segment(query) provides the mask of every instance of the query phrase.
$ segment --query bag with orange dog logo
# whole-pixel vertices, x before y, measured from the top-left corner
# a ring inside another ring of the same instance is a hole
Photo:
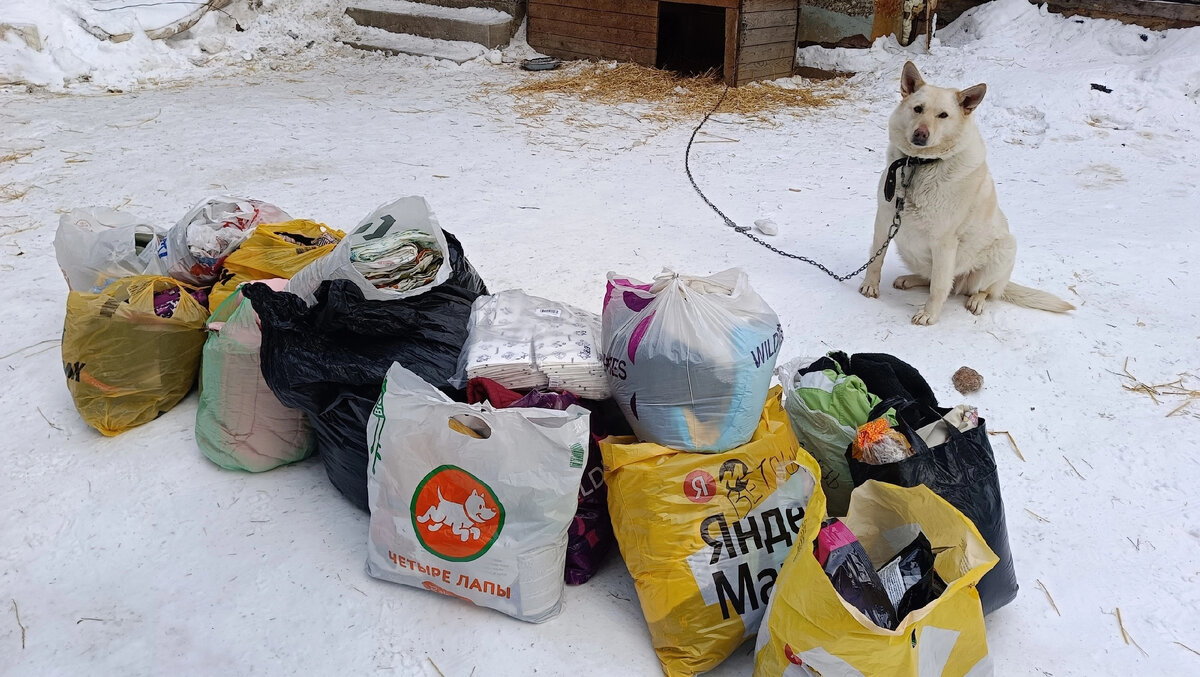
[[[367,569],[371,576],[452,596],[531,622],[544,622],[559,612],[562,601],[568,528],[574,518],[590,435],[588,410],[574,404],[564,411],[520,408],[496,409],[489,405],[456,403],[397,362],[389,371],[367,429],[369,448],[367,476],[370,510]]]

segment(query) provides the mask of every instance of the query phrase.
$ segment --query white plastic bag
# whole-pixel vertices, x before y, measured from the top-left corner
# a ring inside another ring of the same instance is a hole
[[[169,275],[178,280],[201,287],[210,286],[215,282],[225,259],[262,223],[275,223],[293,220],[288,214],[275,206],[261,201],[234,197],[220,196],[207,199],[194,207],[168,232],[164,249]]]
[[[732,269],[707,277],[685,276],[666,270],[649,285],[610,273],[602,317],[602,354],[613,395],[639,439],[678,450],[720,452],[745,444],[751,438],[765,403],[783,333],[776,314],[750,286],[743,270]]]
[[[568,527],[574,517],[589,440],[589,413],[575,404],[564,411],[537,409],[495,409],[489,406],[456,403],[396,362],[389,371],[366,431],[370,442],[367,477],[370,511],[367,569],[372,576],[463,599],[529,622],[542,622],[557,614],[562,602]]]
[[[56,258],[71,291],[97,293],[114,280],[130,276],[147,275],[166,276],[166,267],[159,254],[163,233],[156,227],[141,222],[131,215],[106,208],[76,209],[62,216],[54,241]]]
[[[410,196],[381,206],[362,221],[327,255],[307,266],[292,277],[286,290],[301,297],[311,306],[315,301],[314,293],[324,280],[344,279],[353,281],[369,300],[393,300],[417,295],[446,281],[452,273],[448,246],[444,234],[424,197]],[[380,238],[393,231],[415,229],[432,235],[441,253],[442,262],[432,282],[414,289],[403,291],[376,287],[357,270],[351,260],[351,248],[368,240]]]

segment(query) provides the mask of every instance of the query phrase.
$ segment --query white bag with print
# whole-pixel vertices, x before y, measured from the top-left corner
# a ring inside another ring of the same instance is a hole
[[[455,402],[398,363],[390,369],[366,431],[370,442],[367,476],[370,510],[367,569],[372,576],[463,599],[526,621],[544,622],[558,613],[562,603],[568,527],[574,516],[589,440],[589,412],[576,404],[564,411],[517,408],[501,409]]]

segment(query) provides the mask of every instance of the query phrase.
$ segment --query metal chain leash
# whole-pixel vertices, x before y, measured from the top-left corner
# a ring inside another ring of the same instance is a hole
[[[685,153],[685,170],[691,184],[701,198],[724,222],[729,227],[776,254],[812,265],[836,280],[840,282],[848,281],[863,272],[877,259],[884,254],[897,234],[901,225],[901,214],[905,205],[905,200],[902,194],[895,196],[896,210],[885,242],[864,264],[854,271],[845,275],[838,275],[819,262],[802,255],[794,254],[780,249],[756,236],[749,227],[738,225],[718,208],[704,193],[697,184],[690,167],[690,156],[695,138],[709,118],[719,109],[729,91],[729,86],[727,85],[714,106],[704,117],[691,134]],[[914,173],[910,171],[909,161],[900,166],[900,183],[906,194]]]

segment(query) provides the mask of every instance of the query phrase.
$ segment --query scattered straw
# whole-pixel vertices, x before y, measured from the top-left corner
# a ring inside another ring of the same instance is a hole
[[[572,66],[560,73],[528,76],[527,82],[507,88],[506,93],[517,98],[517,109],[521,117],[535,117],[555,111],[558,101],[564,98],[609,105],[642,104],[650,107],[638,116],[638,120],[658,122],[699,118],[713,108],[726,87],[721,80],[711,75],[685,77],[667,71],[634,64],[587,64]],[[814,86],[785,86],[761,83],[731,88],[719,111],[768,123],[773,113],[801,114],[810,109],[827,107],[847,97],[840,87],[844,79]]]
[[[18,161],[33,154],[38,149],[30,148],[28,149],[14,150],[6,153],[0,156],[0,164],[3,164]]]
[[[11,184],[0,185],[0,201],[15,201],[21,199],[31,190],[31,185],[20,189],[15,184]]]
[[[1061,612],[1058,607],[1045,585],[1040,579],[1036,579],[1038,586],[1044,593],[1058,616],[1062,616]]]
[[[1005,430],[990,430],[988,435],[1002,435],[1006,436],[1020,460],[1025,462],[1026,460],[1019,448],[1014,438],[1010,432]]]
[[[427,656],[427,659],[431,665],[440,677],[445,677],[444,673],[440,669],[437,665],[433,660],[433,659]]]
[[[1199,656],[1200,656],[1200,652],[1183,643],[1178,641],[1174,641],[1174,643],[1191,652]]]
[[[1185,383],[1185,378],[1195,378],[1192,374],[1186,373],[1179,374],[1177,379],[1169,382],[1154,384],[1144,383],[1129,371],[1129,364],[1130,358],[1126,357],[1121,374],[1111,372],[1130,381],[1121,385],[1125,390],[1146,395],[1157,405],[1162,404],[1161,398],[1183,398],[1182,402],[1165,415],[1169,417],[1180,413],[1189,408],[1192,404],[1200,399],[1200,390],[1195,389]]]
[[[1114,612],[1109,612],[1116,616],[1121,634],[1125,644],[1135,646],[1144,656],[1148,656],[1144,649],[1133,639],[1124,626],[1121,611],[1119,607],[1116,607]]]
[[[1086,481],[1086,477],[1083,476],[1077,469],[1071,461],[1067,456],[1063,455],[1064,459],[1070,467],[1073,472],[1082,480]]]
[[[21,633],[21,644],[23,651],[26,647],[26,638],[27,628],[23,625],[19,616],[19,609],[15,599],[11,600],[14,614]]]
[[[1050,520],[1042,516],[1027,508],[1024,509],[1030,515],[1039,521],[1045,523],[1050,523]]]

